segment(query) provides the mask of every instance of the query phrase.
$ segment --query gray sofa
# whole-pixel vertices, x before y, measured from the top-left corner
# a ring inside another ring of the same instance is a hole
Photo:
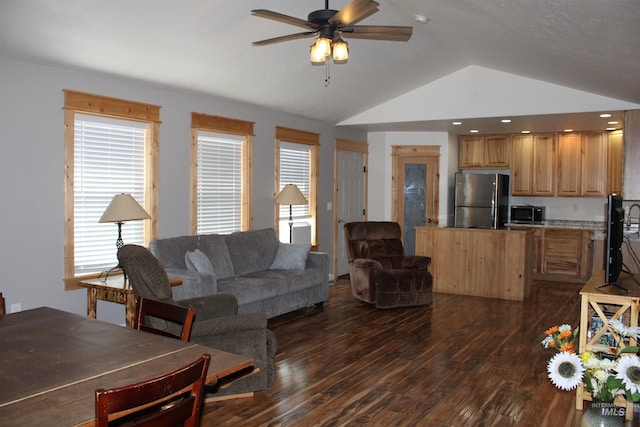
[[[156,240],[150,243],[149,249],[165,268],[169,277],[182,280],[183,284],[172,289],[173,297],[176,301],[218,293],[234,294],[238,302],[238,313],[264,312],[268,318],[313,305],[320,306],[328,297],[328,284],[329,258],[327,253],[309,252],[309,248],[280,243],[274,229],[262,229],[234,233],[226,235],[216,234],[176,237]],[[210,261],[208,268],[200,268],[189,260],[196,250]],[[299,269],[289,261],[296,260],[304,265],[304,269]]]

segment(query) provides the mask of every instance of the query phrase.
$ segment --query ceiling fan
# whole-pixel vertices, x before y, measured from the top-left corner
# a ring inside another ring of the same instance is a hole
[[[261,46],[309,37],[319,36],[311,47],[311,62],[315,65],[322,65],[332,55],[334,63],[345,63],[348,58],[348,45],[341,37],[393,41],[408,41],[412,34],[412,27],[402,26],[353,25],[378,11],[379,2],[371,0],[353,0],[339,11],[329,8],[329,1],[325,0],[325,9],[311,12],[306,20],[263,9],[252,10],[253,15],[293,25],[307,29],[307,31],[253,42],[253,46]]]

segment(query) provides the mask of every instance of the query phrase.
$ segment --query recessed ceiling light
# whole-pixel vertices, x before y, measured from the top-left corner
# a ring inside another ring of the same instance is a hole
[[[614,127],[609,127],[605,129],[608,131],[613,131],[617,129]]]
[[[526,130],[522,130],[521,133],[526,134],[528,134],[532,131]]]
[[[453,124],[451,125],[460,125],[463,123],[459,121],[455,121],[451,123]]]
[[[429,20],[429,18],[423,15],[417,14],[415,16],[414,14],[414,19],[416,22],[423,23],[427,23]]]
[[[511,123],[511,119],[502,119],[501,122],[504,123]]]
[[[476,129],[472,129],[468,132],[473,133],[477,133],[480,131]]]
[[[573,132],[573,129],[564,129],[564,132]]]
[[[608,113],[607,113],[600,114],[600,117],[603,118],[607,118],[612,116],[612,115]]]
[[[608,124],[613,125],[620,123],[617,121],[609,121]]]

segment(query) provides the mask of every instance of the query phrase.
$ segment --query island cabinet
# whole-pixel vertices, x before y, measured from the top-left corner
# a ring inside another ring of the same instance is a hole
[[[509,167],[510,153],[510,135],[496,135],[494,136],[461,136],[459,140],[459,165],[460,169],[479,169],[483,168],[500,169]]]
[[[556,138],[555,134],[531,134],[527,135],[512,135],[510,167],[512,184],[512,196],[555,196],[555,162]]]
[[[514,300],[524,300],[530,295],[532,275],[533,230],[497,230],[462,228],[416,227],[416,255],[430,256],[432,260],[430,270],[433,276],[433,291],[437,292]]]
[[[558,142],[557,185],[556,196],[567,197],[604,197],[606,188],[607,145],[604,132],[590,132],[588,133],[572,133],[560,134]]]

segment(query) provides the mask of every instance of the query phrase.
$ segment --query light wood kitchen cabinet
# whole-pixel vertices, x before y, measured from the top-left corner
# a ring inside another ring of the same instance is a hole
[[[558,153],[557,196],[580,196],[581,166],[581,136],[577,133],[560,134],[558,141]]]
[[[568,197],[605,197],[607,150],[605,136],[603,132],[590,132],[588,133],[576,133],[560,134],[558,142],[557,196]]]
[[[527,196],[533,194],[533,135],[512,135],[510,168],[511,174],[511,185],[512,195],[517,196]]]
[[[640,110],[631,110],[625,112],[624,132],[624,173],[622,193],[623,197],[628,200],[640,200]]]
[[[622,186],[623,172],[623,153],[624,147],[623,140],[624,138],[622,130],[609,132],[607,139],[607,184],[606,195],[614,193],[621,195],[623,190]]]
[[[510,135],[498,135],[494,136],[461,136],[459,139],[459,169],[479,169],[484,168],[499,169],[509,167],[510,151]]]
[[[531,135],[514,135],[512,139],[511,156],[512,196],[553,196],[555,192],[554,186],[555,180],[555,159],[556,139],[554,134],[535,134]]]
[[[606,182],[607,148],[605,133],[601,132],[582,133],[582,154],[581,158],[582,162],[581,181],[581,196],[586,197],[605,197]]]
[[[534,163],[533,170],[534,171],[533,178],[533,196],[553,196],[555,192],[555,178],[556,138],[555,134],[541,134],[539,135],[534,135],[534,154],[533,159]]]
[[[535,228],[533,236],[533,274],[541,273],[542,271],[543,260],[542,256],[543,252],[542,248],[543,236],[543,228]]]
[[[540,270],[534,272],[534,278],[544,280],[557,280],[584,283],[588,279],[590,272],[590,250],[592,231],[577,229],[540,228],[541,232],[540,244],[534,247],[534,251],[542,251],[534,255],[534,260],[541,260]]]
[[[474,137],[470,136],[461,136],[459,139],[459,166],[461,169],[468,168],[481,168],[484,163],[484,138],[481,136]]]

